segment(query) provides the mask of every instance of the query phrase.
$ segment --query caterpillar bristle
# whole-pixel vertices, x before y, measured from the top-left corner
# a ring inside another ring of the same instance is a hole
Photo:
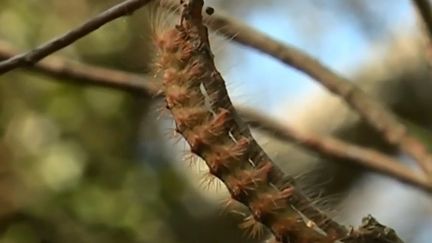
[[[213,175],[210,172],[206,171],[208,172],[203,172],[201,178],[200,182],[200,186],[206,190],[210,190],[212,189],[216,192],[220,190],[222,186],[222,185],[218,178]]]
[[[200,163],[200,159],[195,155],[194,154],[189,152],[190,151],[185,151],[183,155],[181,160],[185,162],[186,162],[188,168],[194,169],[198,168]]]
[[[176,132],[175,128],[171,128],[171,127],[169,128],[165,128],[165,131],[163,133],[164,136],[172,141],[172,144],[175,145],[179,144],[180,141],[182,141],[182,137]]]
[[[281,191],[277,191],[265,193],[263,193],[252,202],[250,207],[253,215],[257,219],[262,220],[265,218],[270,216],[275,213],[280,209],[286,208],[287,204],[287,199],[294,193],[294,189],[290,187]]]
[[[238,208],[243,208],[244,210],[244,205],[243,205],[236,200],[231,197],[228,197],[224,198],[220,204],[221,204],[220,208],[221,210],[221,214],[226,214],[231,212],[232,211],[240,209]]]
[[[157,119],[158,121],[163,119],[163,118],[168,116],[169,115],[170,115],[167,108],[166,109],[166,104],[164,103],[159,103],[161,104],[157,104],[155,109],[157,113],[156,121]]]
[[[146,6],[147,14],[151,29],[151,37],[156,38],[166,31],[167,29],[171,28],[175,25],[176,21],[176,12],[180,11],[181,6],[172,1],[166,0],[160,0],[156,1],[153,1]]]
[[[257,239],[262,237],[264,234],[264,226],[259,222],[255,219],[253,215],[249,215],[243,219],[243,222],[239,225],[240,229],[244,230],[249,238],[253,239]]]

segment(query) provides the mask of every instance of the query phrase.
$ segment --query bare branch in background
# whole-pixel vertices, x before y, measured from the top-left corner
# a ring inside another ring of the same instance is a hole
[[[50,56],[28,68],[31,70],[39,72],[51,76],[59,78],[65,81],[80,85],[93,85],[107,87],[129,91],[143,93],[143,92],[148,95],[156,95],[158,88],[155,83],[150,82],[142,77],[143,75],[136,74],[89,65],[82,64],[54,56]],[[0,40],[0,61],[15,56],[18,52],[6,42]]]
[[[416,10],[420,24],[426,37],[426,47],[425,45],[426,52],[426,56],[429,66],[432,66],[432,8],[429,0],[412,0],[412,2]]]
[[[17,55],[1,62],[0,63],[0,75],[18,67],[33,65],[40,60],[56,51],[70,45],[81,38],[96,30],[105,24],[118,18],[123,16],[132,14],[134,11],[151,1],[149,0],[127,0],[109,9],[90,19],[81,25],[54,39],[41,45],[38,47],[25,53]]]
[[[252,110],[240,107],[238,110],[253,126],[266,131],[282,140],[295,143],[311,151],[328,158],[334,158],[343,159],[364,167],[371,171],[376,172],[414,186],[429,193],[432,191],[432,186],[423,175],[418,175],[392,158],[377,151],[345,142],[335,138],[321,136],[299,131],[293,128],[279,123]],[[79,85],[90,85],[106,87],[137,93],[141,93],[151,96],[156,96],[159,88],[156,84],[137,74],[116,70],[94,66],[75,63],[60,57],[50,56],[33,66],[30,70],[58,78],[64,81]],[[17,52],[5,42],[0,41],[0,59],[6,59],[16,55]]]
[[[412,0],[413,4],[414,4],[419,15],[424,25],[426,31],[429,38],[429,42],[431,42],[432,40],[432,10],[430,2],[427,0]]]
[[[345,160],[354,164],[359,165],[371,171],[385,175],[422,189],[428,193],[432,192],[432,185],[424,175],[415,173],[411,169],[392,158],[375,150],[366,148],[345,142],[333,137],[320,135],[309,132],[299,130],[276,121],[254,111],[244,108],[240,111],[250,125],[259,129],[266,131],[273,136],[287,142],[292,142],[309,150],[313,151],[326,158],[333,159]]]

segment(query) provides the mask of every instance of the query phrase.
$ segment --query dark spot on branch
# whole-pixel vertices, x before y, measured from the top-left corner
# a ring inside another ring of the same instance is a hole
[[[214,13],[214,8],[210,7],[207,7],[205,10],[206,14],[210,16],[211,15]]]

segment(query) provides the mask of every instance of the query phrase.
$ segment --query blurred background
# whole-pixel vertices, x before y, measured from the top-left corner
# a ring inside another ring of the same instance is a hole
[[[20,69],[0,76],[0,242],[10,243],[63,242],[156,242],[160,243],[229,242],[262,242],[267,236],[251,240],[239,226],[243,219],[242,213],[223,212],[221,205],[227,196],[222,185],[206,188],[201,181],[206,167],[202,165],[189,166],[183,157],[186,146],[171,136],[172,121],[169,116],[158,111],[162,104],[148,97],[105,88],[65,84],[62,80]],[[295,46],[312,55],[342,75],[355,81],[367,92],[384,103],[400,116],[409,129],[431,148],[432,144],[432,92],[431,71],[425,56],[425,39],[410,0],[291,0],[249,1],[210,0],[206,3],[241,20],[279,40]],[[408,165],[415,166],[406,156],[387,144],[339,100],[305,75],[261,53],[226,41],[216,40],[214,48],[218,66],[228,82],[229,91],[236,105],[250,107],[297,128],[328,134],[393,155]],[[340,161],[327,161],[296,145],[278,141],[256,130],[257,140],[287,173],[296,176],[318,203],[339,221],[348,225],[358,225],[362,217],[370,213],[383,223],[394,228],[406,242],[427,243],[432,241],[431,198],[423,193],[393,180],[369,173]],[[70,29],[120,1],[106,0],[26,0],[22,1],[0,0],[0,39],[22,50],[30,49]],[[151,72],[152,48],[150,38],[149,8],[145,7],[132,16],[114,21],[56,54],[80,62],[139,73],[145,76]]]

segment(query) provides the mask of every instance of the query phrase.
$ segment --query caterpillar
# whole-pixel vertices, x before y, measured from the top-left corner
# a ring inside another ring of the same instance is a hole
[[[155,73],[162,81],[162,90],[164,94],[166,107],[170,112],[176,124],[175,130],[186,140],[192,153],[203,159],[206,163],[211,174],[223,182],[230,193],[232,199],[246,206],[251,214],[240,227],[251,228],[251,234],[257,235],[260,231],[256,224],[265,225],[273,234],[278,242],[332,242],[345,236],[348,231],[312,205],[309,199],[296,187],[293,179],[284,175],[253,138],[249,129],[236,112],[227,93],[225,82],[214,63],[214,58],[208,37],[208,29],[203,23],[203,0],[181,1],[180,8],[171,8],[180,12],[178,23],[174,26],[162,25],[164,29],[153,32],[153,40],[157,53],[155,63]],[[206,12],[211,15],[214,10],[207,8]]]

